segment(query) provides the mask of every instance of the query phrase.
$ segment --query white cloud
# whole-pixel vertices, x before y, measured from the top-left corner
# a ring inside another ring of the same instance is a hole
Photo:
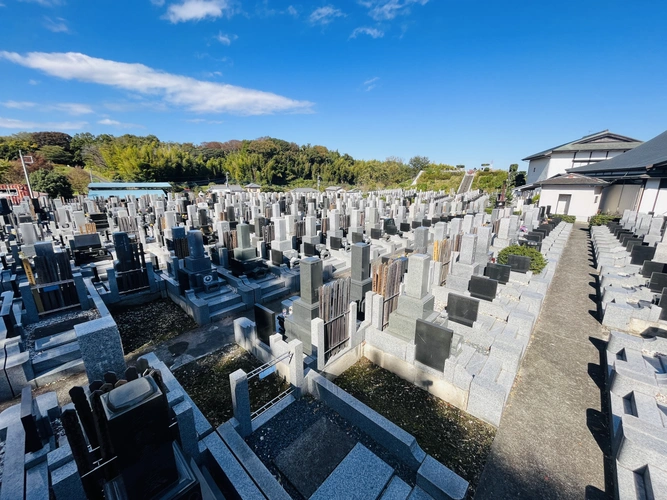
[[[369,9],[369,14],[375,21],[384,21],[393,19],[398,16],[408,14],[410,13],[410,7],[413,5],[425,5],[430,0],[359,0],[361,5]]]
[[[68,114],[76,116],[80,115],[93,113],[92,109],[89,105],[77,103],[60,103],[49,106],[50,109],[67,113]]]
[[[77,103],[62,103],[42,105],[38,105],[37,103],[24,101],[14,101],[11,100],[0,103],[3,107],[11,109],[31,109],[36,108],[37,111],[57,111],[66,113],[75,116],[92,113],[93,111],[89,105]]]
[[[210,120],[199,118],[195,119],[189,119],[185,120],[186,122],[191,123],[200,124],[198,123],[213,124],[220,124],[224,123],[223,121],[219,120]]]
[[[328,24],[338,17],[344,17],[345,15],[341,10],[329,5],[327,6],[321,7],[312,12],[309,17],[309,21],[314,24],[319,24],[324,25]]]
[[[65,19],[59,17],[55,19],[55,20],[45,16],[43,22],[44,27],[50,31],[57,33],[69,33],[69,29],[66,23]]]
[[[363,84],[365,88],[365,91],[370,91],[374,89],[377,85],[377,82],[381,79],[378,77],[373,77],[373,78],[366,80]]]
[[[194,21],[199,21],[208,17],[215,18],[221,17],[224,11],[228,6],[227,0],[184,0],[183,3],[170,5],[164,17],[174,24],[181,22]]]
[[[165,4],[165,0],[150,0],[150,3],[156,6],[160,7],[164,5]]]
[[[352,33],[349,38],[355,38],[361,34],[365,34],[370,36],[375,39],[380,38],[384,36],[384,31],[375,28],[363,27],[357,27]]]
[[[14,101],[10,100],[1,103],[3,107],[5,107],[11,109],[28,109],[33,107],[37,104],[33,102],[19,101]]]
[[[101,119],[97,123],[101,125],[117,127],[118,128],[144,128],[143,126],[135,124],[129,123],[125,123],[115,120],[108,118]]]
[[[25,67],[39,70],[49,75],[65,79],[106,85],[132,92],[160,98],[166,103],[200,113],[228,113],[244,115],[258,115],[279,112],[310,112],[314,103],[295,100],[272,93],[225,84],[199,80],[189,77],[160,71],[138,63],[125,63],[91,57],[80,53],[47,53],[33,52],[23,55],[13,52],[0,51],[0,59],[5,59]]]
[[[237,37],[239,36],[232,34],[233,35],[224,34],[220,31],[215,37],[221,44],[229,46],[234,41],[239,38]]]
[[[31,79],[27,82],[31,85],[38,85],[40,82],[37,80]]]
[[[79,130],[84,128],[87,124],[87,122],[51,122],[41,123],[0,117],[0,128],[15,129],[19,130],[38,129],[49,130],[47,129],[62,130]]]
[[[286,12],[290,15],[296,18],[297,17],[299,16],[299,13],[295,7],[291,5],[290,4],[287,8]]]

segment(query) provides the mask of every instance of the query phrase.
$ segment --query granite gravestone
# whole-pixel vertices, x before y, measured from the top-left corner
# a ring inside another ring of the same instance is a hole
[[[632,249],[631,254],[631,265],[641,265],[647,260],[652,260],[654,256],[656,251],[656,247],[643,246],[639,246],[635,245]]]
[[[487,277],[495,280],[502,284],[507,284],[510,278],[510,271],[512,270],[511,266],[494,263],[489,263],[486,267],[484,273]]]
[[[655,272],[662,273],[667,273],[667,264],[648,260],[643,263],[641,273],[644,278],[650,279],[651,275]]]
[[[312,257],[316,255],[317,254],[316,252],[315,245],[314,245],[310,243],[304,242],[303,246],[304,250],[304,255],[307,257]]]
[[[400,231],[403,232],[409,232],[411,229],[411,227],[409,223],[400,223]]]
[[[370,233],[371,240],[372,239],[380,239],[382,236],[382,230],[374,228],[371,228]]]
[[[467,326],[472,327],[474,323],[477,319],[479,306],[479,300],[472,298],[451,293],[448,294],[448,303],[446,308],[449,319],[457,323]]]
[[[650,291],[656,293],[660,293],[663,289],[663,288],[667,287],[667,274],[665,273],[654,272],[651,276],[649,283],[649,287]]]
[[[421,227],[421,222],[419,221],[412,221],[411,226],[412,229],[417,229],[415,228]]]
[[[445,360],[449,357],[452,341],[453,331],[440,325],[419,319],[418,318],[416,323],[415,348],[415,360],[421,363],[440,372],[444,372]]]
[[[351,235],[351,240],[352,244],[361,243],[364,241],[363,234],[358,232],[352,232]]]
[[[497,292],[498,281],[488,278],[477,276],[471,276],[468,289],[472,297],[488,301],[492,301],[495,299]]]
[[[271,249],[271,260],[273,265],[276,266],[280,266],[284,263],[283,260],[283,252],[279,250],[275,249]]]
[[[257,303],[254,306],[256,329],[258,338],[266,345],[269,346],[270,342],[269,337],[275,333],[275,312]]]
[[[659,305],[661,309],[659,320],[667,320],[667,288],[663,288],[660,299]]]
[[[518,272],[523,274],[527,273],[530,269],[531,261],[530,257],[521,256],[517,255],[508,255],[508,264],[511,268],[512,271]]]
[[[340,250],[342,247],[342,238],[331,236],[329,239],[330,248],[333,250]]]

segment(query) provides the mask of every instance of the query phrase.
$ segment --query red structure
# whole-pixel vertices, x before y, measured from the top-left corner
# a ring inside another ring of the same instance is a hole
[[[0,198],[6,198],[11,200],[12,204],[16,205],[20,203],[24,197],[29,197],[29,191],[27,185],[17,184],[0,184]]]

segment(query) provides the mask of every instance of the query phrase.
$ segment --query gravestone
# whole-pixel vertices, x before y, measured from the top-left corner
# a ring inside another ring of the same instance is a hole
[[[484,272],[485,276],[495,280],[502,284],[507,284],[510,278],[511,266],[494,263],[489,263],[486,267]]]
[[[667,288],[663,288],[660,299],[659,305],[661,309],[659,320],[667,320]]]
[[[649,283],[649,287],[650,291],[656,293],[660,293],[663,289],[663,288],[667,287],[667,273],[654,272],[651,276]]]
[[[415,228],[421,227],[421,222],[419,221],[412,221],[411,226],[412,229],[417,229]]]
[[[421,363],[440,372],[444,372],[445,361],[449,356],[452,344],[453,331],[440,325],[422,320],[418,319],[416,323],[415,348],[415,360]]]
[[[471,327],[477,319],[480,300],[452,293],[448,293],[448,303],[446,308],[449,320],[453,321],[460,324]]]
[[[331,236],[329,238],[330,248],[333,250],[340,250],[342,247],[342,238]]]
[[[643,263],[641,274],[645,278],[650,279],[651,275],[655,272],[662,273],[667,273],[667,264],[661,262],[657,262],[648,260]]]
[[[631,254],[631,265],[641,265],[647,260],[652,260],[655,254],[656,247],[643,246],[639,246],[635,245],[632,249]]]
[[[352,244],[361,243],[364,241],[363,234],[358,232],[352,232],[351,235],[351,240]]]
[[[283,252],[279,250],[275,249],[271,249],[271,260],[273,265],[276,266],[281,266],[283,263]]]
[[[488,301],[492,301],[495,299],[497,292],[498,281],[492,279],[479,276],[471,276],[468,289],[472,297]]]
[[[404,222],[400,223],[400,231],[403,232],[409,232],[411,229],[411,227],[409,223],[402,223]]]
[[[270,342],[269,337],[275,333],[275,312],[257,303],[254,306],[256,329],[258,338],[266,345],[269,346]]]
[[[530,269],[531,261],[530,257],[521,256],[517,255],[508,255],[508,264],[511,268],[512,271],[518,272],[523,274],[527,273]]]
[[[316,255],[316,252],[315,245],[310,243],[304,242],[303,246],[304,250],[304,255],[307,257],[312,257]]]
[[[382,236],[382,230],[374,228],[371,228],[370,233],[370,235],[371,239],[375,239],[376,240],[381,238]]]

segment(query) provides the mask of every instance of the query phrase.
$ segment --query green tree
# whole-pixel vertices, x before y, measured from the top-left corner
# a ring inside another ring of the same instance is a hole
[[[426,169],[431,163],[429,158],[424,156],[414,156],[409,160],[409,164],[412,169],[417,171]]]
[[[526,184],[526,172],[524,171],[520,171],[522,172],[517,172],[516,176],[514,180],[514,187],[518,187],[522,186]]]
[[[52,146],[46,145],[39,148],[39,153],[48,161],[50,161],[55,164],[68,165],[72,162],[72,155],[61,146]]]
[[[62,197],[67,198],[73,198],[73,191],[72,186],[68,178],[64,175],[54,171],[39,170],[30,175],[30,181],[33,191],[43,192],[48,194],[48,196],[52,198]]]

